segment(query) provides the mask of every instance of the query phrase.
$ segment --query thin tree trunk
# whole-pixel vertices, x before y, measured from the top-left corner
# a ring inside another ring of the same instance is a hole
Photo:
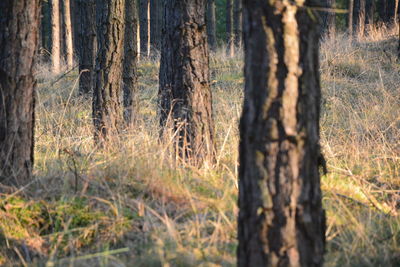
[[[234,0],[234,29],[235,41],[235,45],[237,48],[241,48],[242,44],[242,25],[243,21],[242,10],[242,0]]]
[[[65,59],[67,66],[68,69],[72,69],[74,64],[73,53],[73,45],[72,32],[71,17],[70,0],[62,0],[63,6],[63,23],[64,33],[65,35],[63,39],[65,42]]]
[[[183,1],[179,0],[170,0],[165,2],[164,19],[163,43],[161,56],[159,97],[160,111],[160,123],[165,135],[167,129],[171,128],[175,134],[176,152],[179,158],[194,165],[200,165],[206,162],[213,162],[215,154],[214,133],[212,110],[212,99],[209,78],[209,58],[205,22],[206,0]]]
[[[348,3],[348,16],[347,21],[348,31],[350,38],[353,36],[353,16],[354,4],[354,0],[349,0]]]
[[[325,240],[325,216],[322,208],[319,167],[322,159],[319,142],[319,126],[321,93],[319,71],[319,27],[307,9],[313,7],[313,1],[262,1],[244,0],[245,86],[244,108],[240,124],[239,212],[238,225],[238,266],[302,266],[307,267],[322,266]]]
[[[139,0],[140,6],[139,12],[140,28],[140,38],[141,48],[140,48],[142,56],[148,57],[150,54],[150,0]]]
[[[31,181],[32,173],[34,150],[34,104],[36,81],[34,75],[34,69],[37,53],[39,35],[40,13],[39,0],[1,0],[0,5],[0,123],[0,184],[3,185],[20,187]],[[6,191],[1,188],[0,191]]]
[[[87,95],[91,92],[93,92],[94,82],[94,68],[97,48],[96,41],[96,15],[95,0],[78,0],[79,6],[79,18],[77,21],[79,24],[77,28],[78,45],[79,67],[80,78],[79,81],[79,95]]]
[[[227,54],[229,57],[233,57],[235,53],[234,47],[234,43],[235,37],[234,39],[233,24],[233,5],[232,0],[226,0],[226,38],[227,50]]]
[[[365,21],[365,25],[366,25],[365,29],[365,33],[367,33],[371,28],[374,24],[375,5],[375,1],[373,0],[366,0],[366,6]]]
[[[217,48],[216,31],[216,9],[215,0],[208,0],[207,3],[207,14],[206,18],[207,26],[207,34],[208,42],[210,49],[212,52],[216,52]]]
[[[335,13],[336,5],[336,0],[327,0],[328,4],[328,8],[331,10],[327,13],[327,27],[328,35],[332,38],[334,38],[336,34],[336,11]]]
[[[354,34],[358,37],[362,37],[364,33],[365,29],[365,16],[366,4],[365,0],[354,0],[354,1],[353,20],[354,25],[353,26]]]
[[[51,13],[52,35],[52,46],[51,55],[52,69],[53,73],[59,73],[61,70],[60,53],[61,55],[60,48],[60,9],[59,0],[51,0]]]
[[[151,0],[150,3],[150,39],[151,47],[153,51],[159,51],[160,47],[161,35],[161,26],[162,28],[161,18],[162,14],[161,13],[161,7],[162,1],[160,0]]]
[[[394,23],[398,23],[398,14],[399,4],[399,0],[395,0],[395,4],[394,17]]]
[[[98,0],[96,3],[98,51],[96,61],[96,82],[93,95],[93,119],[95,131],[95,142],[99,143],[110,140],[110,137],[117,134],[122,121],[122,111],[120,101],[120,93],[122,74],[122,67],[124,32],[125,0]]]
[[[124,116],[125,122],[129,125],[133,123],[136,115],[137,105],[136,97],[138,85],[137,82],[137,62],[138,58],[137,49],[137,14],[135,1],[131,1],[127,0],[125,8],[125,28],[124,51],[123,79],[123,90]]]

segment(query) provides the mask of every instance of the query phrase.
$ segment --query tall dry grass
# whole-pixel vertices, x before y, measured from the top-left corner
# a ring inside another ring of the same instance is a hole
[[[137,124],[116,136],[112,145],[100,150],[94,146],[90,101],[77,96],[78,74],[73,71],[61,79],[50,74],[44,66],[38,70],[39,86],[37,97],[36,150],[35,182],[18,194],[0,196],[0,264],[30,265],[29,259],[39,266],[235,266],[237,198],[238,121],[240,117],[244,84],[242,55],[227,59],[222,50],[211,57],[211,65],[216,133],[218,152],[216,166],[205,166],[200,169],[176,164],[167,143],[159,143],[158,138],[157,100],[158,60],[149,60],[140,62],[140,112]],[[400,161],[400,88],[399,65],[396,61],[396,29],[373,29],[367,37],[352,41],[342,34],[321,44],[321,71],[323,90],[321,129],[322,144],[329,168],[329,174],[322,178],[325,208],[327,212],[327,241],[326,266],[398,266],[400,262],[400,221],[398,216],[400,185],[399,175]]]

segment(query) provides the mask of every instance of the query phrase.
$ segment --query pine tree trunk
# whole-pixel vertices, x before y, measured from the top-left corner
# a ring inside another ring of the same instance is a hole
[[[319,71],[319,38],[320,30],[314,18],[304,6],[312,8],[315,3],[310,0],[289,2],[284,0],[268,1],[244,0],[245,90],[244,108],[240,124],[240,144],[238,246],[238,266],[302,266],[307,267],[322,266],[325,240],[325,218],[321,200],[319,165],[322,160],[319,142],[319,126],[321,93]]]
[[[234,0],[234,29],[235,41],[235,45],[237,48],[241,48],[242,44],[242,25],[243,21],[242,16],[242,0]]]
[[[99,143],[110,140],[110,137],[118,133],[118,129],[121,125],[122,119],[122,111],[120,101],[120,93],[122,74],[122,66],[124,34],[125,0],[98,0],[96,3],[98,51],[96,61],[96,82],[93,94],[93,119],[95,131],[95,142]]]
[[[330,10],[327,15],[327,27],[328,35],[332,38],[334,38],[336,34],[336,15],[335,11],[336,7],[336,0],[327,0],[328,4],[328,7]]]
[[[61,70],[60,53],[61,55],[60,44],[60,9],[59,0],[50,0],[51,2],[51,13],[52,35],[52,46],[51,55],[52,69],[53,73],[59,73]]]
[[[212,52],[216,52],[217,48],[216,31],[216,9],[215,0],[208,0],[207,3],[207,12],[206,16],[207,30],[207,35],[209,47]]]
[[[348,33],[350,37],[351,38],[353,34],[353,16],[354,4],[354,0],[349,0],[348,3],[348,14],[347,21]]]
[[[354,0],[353,21],[354,25],[353,26],[354,34],[358,37],[359,37],[363,36],[365,29],[365,16],[366,4],[365,0]]]
[[[386,23],[389,21],[387,10],[388,4],[387,0],[381,0],[377,2],[378,6],[378,13],[380,21]]]
[[[73,50],[72,27],[71,22],[71,17],[70,0],[62,0],[63,6],[63,25],[64,31],[63,31],[65,35],[63,39],[65,42],[65,61],[67,65],[67,69],[72,69],[74,64],[73,55],[74,57]]]
[[[37,48],[38,44],[40,19],[39,0],[1,0],[0,5],[0,123],[0,184],[3,185],[20,187],[31,181],[34,151],[34,99],[36,83],[34,75],[34,68],[37,55]]]
[[[151,47],[153,51],[159,51],[160,47],[161,35],[161,29],[162,25],[161,20],[162,13],[161,15],[162,1],[160,0],[151,0],[150,3],[150,39]]]
[[[226,0],[226,38],[227,50],[227,54],[229,57],[233,57],[235,53],[234,47],[234,43],[235,37],[234,39],[233,22],[233,5],[232,0]]]
[[[133,123],[136,115],[137,105],[136,97],[137,93],[138,84],[137,83],[137,62],[138,58],[137,49],[137,14],[135,1],[131,1],[127,0],[125,8],[125,26],[124,49],[123,82],[123,89],[124,117],[125,121],[128,125]]]
[[[366,0],[366,8],[365,21],[366,27],[365,32],[367,32],[369,28],[371,28],[374,24],[375,5],[375,1],[373,0]]]
[[[45,55],[49,51],[51,46],[50,43],[50,38],[49,36],[51,32],[51,19],[50,15],[51,11],[50,7],[49,2],[42,1],[41,8],[41,13],[42,11],[41,18],[41,36],[42,48],[43,48],[48,51],[45,51]]]
[[[79,11],[77,21],[78,25],[77,26],[78,49],[79,63],[79,71],[80,75],[79,84],[79,95],[87,95],[91,92],[93,92],[94,82],[94,67],[96,55],[97,48],[96,41],[96,15],[95,0],[78,0],[79,7]]]
[[[175,134],[176,153],[180,159],[191,164],[198,165],[213,161],[215,154],[213,119],[212,112],[212,99],[209,78],[209,58],[205,22],[206,0],[183,1],[179,0],[170,0],[165,2],[163,41],[160,70],[159,104],[160,108],[160,123],[165,135],[167,129],[172,129]]]
[[[150,56],[150,0],[139,0],[140,6],[139,10],[140,30],[140,46],[141,46],[140,50],[142,55],[146,57]]]

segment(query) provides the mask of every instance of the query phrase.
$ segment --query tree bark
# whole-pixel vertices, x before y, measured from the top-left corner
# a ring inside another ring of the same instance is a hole
[[[313,8],[316,2],[311,0],[293,2],[282,0],[271,1],[253,0],[244,0],[245,90],[244,108],[240,124],[240,144],[238,246],[238,266],[302,266],[307,267],[322,266],[325,240],[325,217],[321,201],[319,165],[323,162],[319,142],[319,126],[321,93],[319,71],[319,38],[320,30],[314,18],[305,7]]]
[[[212,110],[212,99],[209,78],[209,55],[206,34],[205,16],[206,0],[170,0],[165,2],[164,8],[164,27],[160,71],[159,101],[160,109],[160,122],[164,135],[171,128],[175,134],[176,153],[180,159],[191,164],[200,165],[206,162],[212,162],[215,156],[214,133]]]
[[[142,55],[146,57],[150,56],[150,1],[148,0],[139,0],[140,6],[139,12],[140,28],[140,46],[141,46],[140,50]]]
[[[216,52],[217,48],[216,29],[216,9],[215,0],[208,0],[207,3],[207,13],[206,17],[207,29],[207,33],[208,43],[209,47],[212,52]]]
[[[161,10],[162,1],[160,0],[151,0],[150,3],[150,40],[152,51],[159,51],[160,47],[161,37],[161,33],[162,23],[161,19],[162,15]]]
[[[242,11],[242,0],[234,0],[234,29],[235,41],[235,45],[237,48],[241,48],[242,44],[242,26],[243,22]]]
[[[39,0],[2,0],[0,3],[0,184],[4,185],[20,187],[31,181],[34,151],[34,99],[36,83],[34,75],[34,69],[37,53],[40,19]]]
[[[61,52],[60,51],[60,10],[59,0],[50,0],[51,2],[51,13],[52,35],[52,48],[51,52],[52,72],[57,74],[61,71],[61,67],[60,56]]]
[[[365,18],[366,30],[367,32],[368,28],[373,27],[371,26],[375,24],[374,23],[375,5],[375,1],[373,0],[366,0],[366,9]]]
[[[70,4],[70,0],[62,0],[63,6],[63,26],[64,30],[63,31],[65,35],[63,39],[65,43],[65,61],[67,65],[67,69],[72,69],[74,64],[73,42],[72,34],[71,13]]]
[[[78,0],[77,4],[78,4],[79,11],[77,21],[77,35],[78,39],[77,43],[78,45],[79,69],[80,76],[79,83],[79,95],[87,95],[91,92],[93,92],[94,82],[94,68],[97,48],[96,41],[96,15],[95,0]]]
[[[354,34],[358,37],[360,37],[364,35],[365,27],[365,19],[366,1],[364,0],[354,0],[353,21],[354,24],[353,27]]]
[[[233,25],[233,4],[232,0],[226,0],[226,35],[227,53],[228,57],[233,57],[235,53],[234,40],[235,40],[234,36]]]
[[[137,63],[138,59],[137,48],[137,25],[138,23],[137,18],[136,5],[135,1],[131,1],[127,0],[125,8],[125,28],[124,47],[123,84],[123,88],[124,118],[127,125],[133,124],[136,114],[137,106],[136,98],[138,85],[137,82]]]
[[[122,111],[120,101],[120,93],[122,73],[123,44],[124,38],[124,34],[125,0],[99,0],[96,2],[97,20],[97,29],[98,51],[96,61],[96,82],[93,95],[93,119],[95,131],[95,142],[99,143],[110,140],[110,137],[118,133],[118,129],[121,125],[122,119]]]

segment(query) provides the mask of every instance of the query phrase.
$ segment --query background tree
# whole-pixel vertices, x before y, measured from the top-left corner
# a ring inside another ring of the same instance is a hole
[[[233,22],[233,5],[232,0],[226,0],[226,38],[227,50],[227,54],[229,57],[233,57],[235,52],[234,47],[234,43],[235,37],[234,39]]]
[[[39,26],[40,20],[39,13],[39,0],[1,0],[0,5],[0,125],[0,184],[20,187],[30,181],[33,163],[34,149],[34,94],[36,85],[36,81],[34,75],[34,68],[39,35]]]
[[[336,0],[327,0],[328,7],[330,10],[327,14],[327,28],[328,34],[332,37],[334,37],[336,33],[336,11],[335,13],[336,5]]]
[[[366,0],[354,0],[353,19],[353,28],[354,34],[358,36],[359,37],[363,35],[365,30],[365,18],[366,4]]]
[[[162,21],[162,1],[160,0],[150,0],[150,39],[151,47],[153,51],[158,51],[160,48],[161,37]]]
[[[235,42],[235,46],[239,48],[242,46],[242,25],[243,21],[242,16],[242,0],[234,0],[234,28]]]
[[[207,0],[207,13],[206,17],[207,23],[207,31],[208,43],[211,51],[216,52],[217,47],[216,28],[216,9],[215,0]]]
[[[374,23],[375,5],[375,0],[366,0],[365,23],[366,24],[365,31],[367,31],[371,28]]]
[[[348,3],[348,9],[347,24],[349,36],[352,37],[353,33],[353,16],[354,4],[354,0],[349,0]]]
[[[75,36],[77,36],[78,51],[80,79],[79,80],[79,93],[82,95],[86,95],[93,91],[94,83],[94,67],[96,55],[96,15],[95,0],[77,0],[76,7],[80,11],[75,13],[77,17],[77,25],[76,29],[77,33]]]
[[[209,78],[209,55],[206,35],[205,16],[206,0],[170,0],[165,2],[163,39],[160,68],[159,102],[160,106],[160,124],[163,129],[171,127],[176,134],[175,143],[178,150],[177,152],[184,161],[188,161],[193,164],[200,164],[204,161],[212,161],[215,154],[213,118],[212,113],[212,99]]]
[[[142,55],[148,57],[150,54],[150,0],[139,0],[139,5],[140,3],[139,9],[140,31],[140,50]]]
[[[51,40],[52,46],[51,53],[52,71],[55,73],[59,73],[61,70],[61,66],[60,57],[61,53],[60,46],[60,5],[59,0],[51,0],[51,23],[52,27],[51,33],[52,37]]]
[[[63,6],[63,17],[62,22],[63,20],[63,34],[64,32],[63,40],[65,44],[65,60],[68,69],[72,69],[74,64],[73,42],[72,34],[71,13],[70,4],[70,0],[62,0]]]
[[[125,35],[124,39],[123,80],[123,89],[124,117],[126,124],[131,124],[134,120],[136,114],[135,110],[137,109],[136,97],[137,91],[137,62],[138,58],[137,47],[137,16],[136,5],[135,1],[131,1],[127,0],[125,6]]]
[[[107,141],[111,135],[117,134],[122,118],[122,111],[120,103],[120,93],[122,73],[123,44],[124,38],[124,34],[125,0],[97,0],[96,5],[98,51],[96,61],[96,82],[93,94],[93,119],[95,131],[95,142]]]
[[[321,201],[319,165],[321,155],[319,141],[320,93],[319,62],[319,38],[320,30],[314,18],[304,6],[311,7],[319,3],[312,1],[265,1],[244,0],[245,24],[245,94],[244,107],[240,125],[239,211],[238,228],[238,266],[322,266],[325,237],[325,219]]]

